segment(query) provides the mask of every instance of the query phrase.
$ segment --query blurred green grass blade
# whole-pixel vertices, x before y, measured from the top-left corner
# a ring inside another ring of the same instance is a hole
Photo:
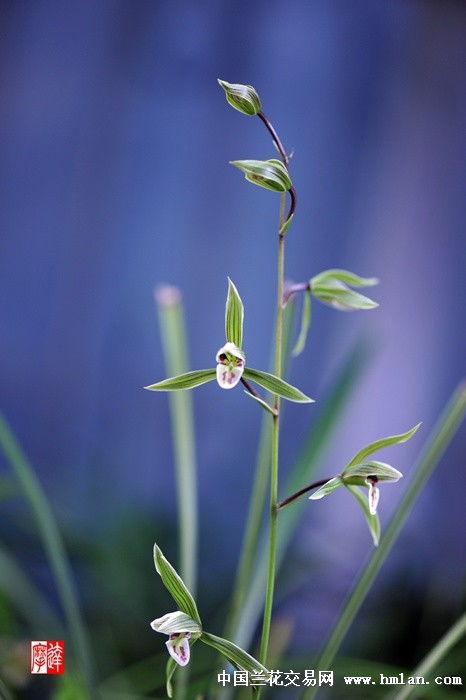
[[[431,650],[409,676],[421,676],[426,679],[430,677],[433,671],[455,645],[466,633],[466,613],[464,613]],[[394,695],[395,700],[404,700],[412,695],[416,691],[416,686],[410,686],[406,685],[400,692]]]
[[[79,608],[71,570],[68,562],[62,537],[47,498],[36,476],[32,467],[4,418],[0,413],[0,448],[10,464],[25,498],[29,504],[36,522],[37,530],[48,559],[53,575],[67,624],[69,638],[76,652],[76,661],[89,687],[92,688],[92,667],[88,639]]]
[[[17,495],[17,489],[13,479],[5,475],[0,475],[0,501],[5,500]]]
[[[354,389],[370,361],[370,350],[366,342],[360,340],[348,354],[326,400],[320,403],[320,411],[313,427],[308,433],[298,459],[286,480],[285,495],[296,491],[309,480],[330,440],[332,434],[337,425]],[[259,560],[246,591],[237,623],[231,633],[235,642],[245,648],[249,646],[262,611],[267,555],[266,547],[262,547]],[[277,546],[277,573],[282,562],[287,548],[296,529],[304,509],[310,505],[306,497],[292,506],[281,510],[279,516]]]
[[[421,454],[412,479],[380,542],[379,546],[373,553],[358,579],[344,606],[337,622],[327,642],[316,663],[317,668],[326,669],[330,668],[337,652],[381,567],[389,553],[417,498],[422,488],[441,458],[465,416],[466,412],[466,386],[462,383],[455,392],[443,412],[433,430]],[[303,695],[306,699],[314,697],[316,689],[309,688]]]
[[[179,554],[179,568],[181,577],[192,594],[196,596],[197,569],[198,529],[195,434],[194,426],[192,396],[190,392],[174,392],[169,396],[169,400],[177,489],[177,509],[180,547]],[[166,366],[168,375],[178,375],[189,371],[188,362],[188,354],[182,298],[178,288],[163,286],[156,289],[155,295]]]
[[[17,610],[23,619],[27,621],[30,631],[40,638],[58,639],[63,631],[63,625],[46,600],[17,563],[15,559],[4,549],[0,546],[0,588],[10,602]]]

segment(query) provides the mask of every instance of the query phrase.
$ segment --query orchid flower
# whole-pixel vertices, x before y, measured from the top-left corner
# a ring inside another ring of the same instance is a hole
[[[253,381],[268,391],[291,401],[303,403],[309,403],[314,401],[301,391],[273,374],[252,368],[246,366],[246,355],[242,348],[243,334],[244,306],[234,283],[229,278],[228,283],[228,292],[225,311],[225,329],[226,343],[216,352],[215,359],[217,364],[215,368],[192,371],[187,373],[166,379],[145,387],[146,389],[154,391],[168,391],[189,389],[216,379],[221,389],[232,389],[241,381],[245,387],[246,393],[257,401],[272,413],[276,412],[255,390],[247,380]]]
[[[168,635],[169,638],[166,644],[169,653],[176,663],[182,666],[186,666],[190,659],[190,651],[189,640],[193,634],[196,638],[202,633],[200,625],[186,614],[180,611],[174,611],[154,620],[149,625],[156,631]]]
[[[277,507],[282,508],[312,489],[317,489],[309,498],[313,500],[318,500],[328,495],[341,486],[345,486],[354,496],[358,501],[364,512],[375,545],[377,546],[380,538],[380,522],[378,517],[377,510],[380,495],[378,484],[383,481],[389,481],[396,482],[403,476],[401,472],[388,464],[374,460],[365,460],[369,455],[387,446],[408,441],[416,432],[421,425],[420,423],[404,433],[380,439],[363,447],[348,463],[341,473],[329,479],[323,479],[308,485],[279,502]],[[367,501],[360,490],[359,486],[368,487]]]
[[[168,635],[166,646],[170,656],[166,666],[166,679],[167,695],[171,698],[173,694],[172,679],[177,666],[186,666],[190,660],[190,646],[199,641],[213,648],[237,668],[242,669],[250,673],[260,673],[268,678],[269,672],[265,666],[240,647],[226,639],[214,635],[204,630],[195,600],[183,580],[171,564],[165,557],[156,543],[154,549],[154,562],[156,570],[166,588],[173,598],[180,609],[153,620],[150,625],[155,631]]]

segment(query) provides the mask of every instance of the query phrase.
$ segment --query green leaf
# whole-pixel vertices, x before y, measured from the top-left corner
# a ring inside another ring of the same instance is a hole
[[[225,313],[225,332],[227,341],[235,344],[238,348],[242,348],[243,332],[244,307],[240,296],[235,285],[229,277],[228,280],[228,292]]]
[[[176,571],[164,556],[157,544],[154,544],[154,560],[156,571],[160,575],[165,586],[179,606],[180,610],[201,626],[202,624],[195,601],[190,592]]]
[[[368,297],[352,290],[341,283],[335,282],[327,284],[312,285],[311,290],[313,295],[322,302],[331,306],[339,310],[363,310],[372,309],[378,307],[378,303],[372,300]]]
[[[253,399],[258,403],[265,409],[273,415],[277,415],[277,413],[275,409],[271,406],[264,400],[262,398],[251,393],[247,390],[244,390],[244,393],[248,396]]]
[[[369,444],[364,447],[351,459],[346,468],[359,464],[363,463],[367,456],[383,448],[393,444],[403,443],[409,440],[416,432],[422,423],[418,423],[418,424],[406,432],[401,434],[384,438]]]
[[[230,641],[203,631],[200,640],[217,650],[229,661],[235,666],[251,673],[261,672],[265,674],[269,675],[269,670],[257,660],[241,648]]]
[[[367,499],[358,486],[349,485],[345,483],[346,488],[353,494],[361,507],[363,511],[373,539],[374,545],[378,546],[380,535],[380,521],[377,514],[374,515],[370,513]]]
[[[250,85],[236,84],[231,84],[218,78],[218,83],[225,91],[225,95],[228,102],[232,107],[244,114],[249,115],[257,115],[261,109],[261,105],[259,96],[255,89]]]
[[[318,500],[329,494],[342,485],[344,484],[340,476],[336,476],[328,481],[322,486],[313,493],[309,498],[311,500]]]
[[[313,285],[317,285],[324,284],[331,280],[336,280],[348,285],[355,287],[375,286],[380,281],[376,278],[363,278],[349,271],[341,269],[329,269],[320,273],[312,278],[311,283]]]
[[[371,476],[376,477],[378,481],[397,481],[403,476],[401,472],[389,465],[379,461],[374,460],[368,462],[347,467],[341,475],[346,484],[352,484],[367,485],[366,479]]]
[[[295,357],[302,353],[305,347],[307,337],[311,322],[311,311],[312,295],[309,289],[304,292],[303,302],[300,333],[291,354]]]
[[[144,387],[145,389],[153,391],[163,391],[186,390],[211,381],[216,378],[216,370],[212,368],[213,369],[196,370],[163,380],[154,384]]]
[[[230,161],[230,163],[244,172],[246,179],[252,183],[273,191],[280,192],[288,191],[292,186],[287,169],[283,163],[277,159],[270,159],[265,161],[257,160],[246,160]]]
[[[315,401],[307,396],[298,389],[276,376],[266,372],[246,367],[244,371],[244,376],[250,379],[269,391],[291,401],[305,403],[310,403]]]

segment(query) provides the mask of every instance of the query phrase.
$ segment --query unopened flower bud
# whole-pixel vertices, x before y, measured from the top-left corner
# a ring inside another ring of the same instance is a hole
[[[264,160],[266,161],[256,160],[249,160],[231,161],[231,164],[243,171],[247,180],[255,184],[276,192],[287,192],[292,186],[288,171],[283,163],[276,159]]]
[[[231,106],[246,115],[257,115],[261,109],[260,99],[255,89],[251,85],[234,84],[218,79],[218,83],[225,91],[226,98]]]

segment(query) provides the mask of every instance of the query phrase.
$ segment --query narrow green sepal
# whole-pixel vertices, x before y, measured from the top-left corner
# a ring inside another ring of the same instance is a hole
[[[163,380],[154,384],[144,387],[145,389],[153,391],[165,391],[186,390],[211,381],[216,378],[216,369],[205,369],[203,370],[197,370]]]
[[[244,392],[246,395],[253,399],[262,406],[262,407],[273,415],[277,415],[277,411],[264,400],[262,398],[251,393],[247,390],[245,388]]]
[[[308,334],[311,323],[312,307],[312,295],[309,289],[304,291],[300,332],[292,352],[292,354],[295,358],[301,354],[305,347]]]
[[[328,481],[322,486],[309,496],[309,500],[318,500],[328,495],[336,489],[343,485],[343,482],[340,476],[336,476]]]
[[[244,114],[252,116],[258,114],[261,109],[261,104],[259,96],[256,90],[251,85],[235,84],[229,83],[218,78],[217,80],[220,86],[224,89],[226,98],[229,104],[234,108]]]
[[[228,291],[225,312],[225,333],[227,342],[231,342],[239,348],[242,348],[243,333],[244,311],[243,303],[236,287],[230,278],[228,278]]]
[[[244,370],[244,376],[250,379],[269,391],[293,402],[308,403],[314,402],[314,400],[295,387],[286,382],[282,379],[272,374],[247,367]]]
[[[378,307],[378,303],[366,296],[352,290],[342,283],[335,281],[330,283],[316,285],[312,282],[312,294],[320,301],[338,310],[344,311],[359,310],[366,310],[373,309]]]
[[[237,668],[253,673],[260,672],[269,676],[269,670],[262,664],[247,652],[228,640],[211,634],[204,631],[200,637],[201,641],[217,650],[230,662]]]
[[[377,514],[372,514],[369,509],[368,501],[364,495],[360,490],[358,486],[349,485],[345,483],[346,488],[352,493],[358,502],[362,509],[371,534],[373,539],[374,546],[378,546],[380,538],[380,533],[381,531],[379,518]]]
[[[393,444],[403,443],[409,440],[417,431],[422,423],[418,423],[417,425],[404,433],[387,437],[371,443],[362,448],[350,461],[344,471],[349,467],[363,463],[367,456],[383,448]]]
[[[316,285],[323,283],[324,284],[330,281],[335,280],[339,281],[347,285],[358,288],[360,287],[375,286],[379,281],[376,277],[370,278],[363,278],[349,271],[341,269],[329,269],[320,273],[312,278],[312,283]]]
[[[270,159],[265,161],[257,160],[246,160],[230,161],[231,164],[244,172],[247,180],[257,185],[276,192],[284,192],[289,190],[292,185],[287,169],[281,161],[277,159]]]
[[[154,562],[156,570],[165,586],[176,602],[183,613],[196,622],[202,627],[202,623],[199,614],[194,598],[175,569],[165,557],[156,543],[154,546]]]
[[[166,666],[166,690],[168,698],[173,698],[173,689],[172,678],[176,669],[178,666],[172,657],[169,657]]]

